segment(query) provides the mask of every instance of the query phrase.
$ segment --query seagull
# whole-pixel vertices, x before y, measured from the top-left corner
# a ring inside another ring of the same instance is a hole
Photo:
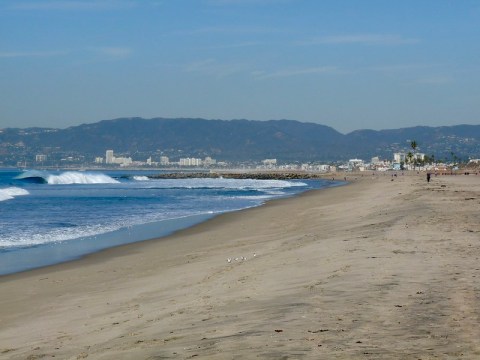
[[[232,259],[231,258],[227,258],[227,262],[230,263],[231,263]]]

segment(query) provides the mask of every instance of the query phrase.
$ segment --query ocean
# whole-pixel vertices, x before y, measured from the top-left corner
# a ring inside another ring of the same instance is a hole
[[[18,272],[76,259],[84,255],[118,245],[164,236],[206,220],[218,214],[261,205],[271,199],[291,196],[308,190],[337,186],[342,182],[323,180],[295,180],[211,179],[203,178],[181,179],[149,179],[149,175],[158,174],[159,171],[48,171],[31,170],[27,171],[0,169],[0,275]]]

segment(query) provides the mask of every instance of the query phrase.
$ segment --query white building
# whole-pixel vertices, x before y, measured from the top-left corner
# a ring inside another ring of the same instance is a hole
[[[348,168],[351,172],[351,170],[360,169],[364,169],[364,161],[361,159],[350,159],[348,163]]]
[[[47,159],[47,155],[46,155],[38,154],[40,155],[36,155],[35,160],[37,162],[45,162]]]
[[[198,166],[202,165],[202,160],[198,158],[180,158],[179,163],[180,166]]]
[[[98,164],[102,164],[104,159],[102,158],[104,157],[96,157],[95,159],[95,163]]]
[[[114,157],[114,163],[119,165],[122,166],[127,166],[132,164],[132,162],[133,162],[131,157]]]
[[[106,162],[106,164],[113,164],[114,162],[114,154],[113,150],[107,150],[106,153],[106,158],[105,156]]]
[[[303,163],[305,164],[301,164],[300,169],[303,171],[308,171],[323,172],[327,172],[331,171],[331,166],[326,164],[313,164]]]
[[[216,164],[217,161],[216,160],[211,158],[212,157],[206,157],[204,160],[204,165],[206,166],[210,166]]]
[[[414,159],[418,160],[423,161],[425,157],[425,154],[423,153],[414,153],[416,154],[412,154],[414,155]]]
[[[318,171],[323,172],[328,172],[332,171],[332,166],[328,165],[318,165]]]
[[[113,150],[107,150],[106,153],[106,164],[116,164],[122,166],[126,166],[131,165],[133,161],[131,157],[115,157],[114,154]]]
[[[394,153],[394,163],[405,163],[406,159],[406,154],[405,152],[401,152],[399,153]]]
[[[277,163],[277,159],[266,159],[262,161],[263,165],[268,166],[275,166]]]
[[[406,163],[407,161],[407,153],[403,152],[399,152],[401,153],[394,153],[394,162],[397,163]],[[423,161],[425,157],[425,154],[423,153],[412,153],[413,159],[421,161]]]
[[[169,158],[166,156],[161,156],[160,159],[160,165],[164,166],[169,165],[170,161],[169,163]]]
[[[377,155],[376,157],[372,157],[371,160],[371,164],[375,164],[373,165],[383,163]]]

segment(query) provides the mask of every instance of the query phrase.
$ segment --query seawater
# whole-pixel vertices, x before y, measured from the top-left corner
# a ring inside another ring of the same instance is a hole
[[[0,275],[17,272],[75,259],[83,255],[118,245],[167,235],[177,230],[191,226],[221,213],[258,206],[271,199],[293,195],[307,190],[335,186],[342,183],[323,180],[296,180],[210,179],[203,178],[185,179],[150,179],[149,176],[159,171],[40,171],[0,170]]]

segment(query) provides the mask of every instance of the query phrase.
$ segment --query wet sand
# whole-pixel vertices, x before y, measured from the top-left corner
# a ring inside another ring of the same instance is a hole
[[[359,176],[349,186],[309,192],[294,198],[273,201],[261,207],[223,215],[167,238],[127,245],[97,253],[80,260],[28,272],[0,277],[0,359],[38,359],[42,358],[77,359],[248,359],[252,358],[271,359],[479,359],[480,353],[480,176],[438,176],[429,183],[422,176]]]

